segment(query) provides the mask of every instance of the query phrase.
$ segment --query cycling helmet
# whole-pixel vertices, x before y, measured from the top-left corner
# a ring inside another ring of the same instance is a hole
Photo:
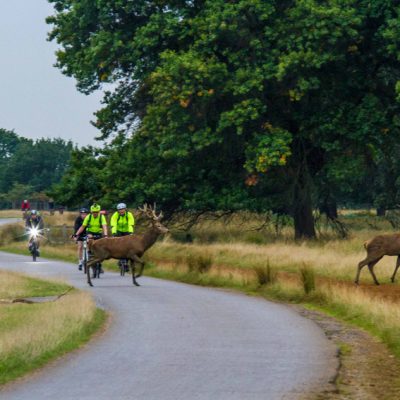
[[[80,213],[87,213],[90,211],[86,208],[81,208],[80,211]]]
[[[38,212],[36,210],[32,210],[31,213],[31,215],[38,215]]]
[[[93,212],[100,212],[101,208],[101,206],[97,204],[93,204],[90,208],[90,211]]]
[[[117,210],[126,209],[127,207],[125,203],[119,203],[117,206]]]

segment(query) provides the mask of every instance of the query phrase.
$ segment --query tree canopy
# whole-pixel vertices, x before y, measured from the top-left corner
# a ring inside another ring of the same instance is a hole
[[[64,74],[75,77],[79,90],[89,93],[107,83],[113,83],[113,89],[105,93],[103,108],[97,112],[95,124],[100,130],[100,139],[109,139],[99,157],[98,183],[91,189],[110,203],[122,197],[136,204],[144,199],[159,201],[167,211],[190,210],[280,209],[293,215],[297,238],[315,236],[313,210],[316,204],[350,198],[389,205],[398,197],[395,187],[387,197],[383,191],[387,185],[397,184],[398,157],[393,156],[399,131],[399,107],[396,90],[400,90],[399,47],[399,5],[394,1],[338,0],[321,1],[313,0],[281,1],[247,0],[134,1],[124,0],[50,0],[57,12],[47,20],[53,26],[48,38],[58,42],[61,47],[57,54],[58,66]],[[73,188],[72,182],[79,177],[78,168],[71,168],[60,187]],[[77,151],[76,156],[85,157],[85,151]]]
[[[49,190],[52,185],[60,180],[69,164],[70,156],[73,147],[72,142],[67,142],[62,139],[49,139],[43,138],[34,141],[23,137],[18,136],[15,132],[2,129],[0,129],[0,194],[9,193],[16,184],[28,188],[30,192],[39,192]],[[25,193],[26,196],[31,193]]]

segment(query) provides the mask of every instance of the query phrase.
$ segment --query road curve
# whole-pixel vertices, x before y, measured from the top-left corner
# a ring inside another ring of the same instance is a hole
[[[334,376],[337,366],[336,349],[314,323],[301,317],[287,307],[244,295],[144,277],[140,279],[141,287],[134,287],[129,276],[121,277],[114,273],[106,272],[100,280],[94,280],[95,288],[87,288],[84,275],[72,264],[47,260],[32,263],[29,257],[0,253],[0,268],[42,277],[64,277],[75,286],[90,290],[99,304],[112,314],[111,323],[107,331],[82,349],[59,359],[35,374],[4,387],[0,392],[1,400],[51,400],[55,399],[76,400],[135,400],[222,400],[295,399],[305,392],[325,385]]]

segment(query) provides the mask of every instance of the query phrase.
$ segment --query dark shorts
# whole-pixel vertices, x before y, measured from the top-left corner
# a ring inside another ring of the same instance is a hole
[[[91,236],[91,239],[95,240],[100,239],[104,236],[100,233],[95,233],[87,232],[86,234],[87,236]]]
[[[117,231],[117,233],[112,236],[115,236],[117,237],[130,235],[133,233],[127,232],[123,232]]]

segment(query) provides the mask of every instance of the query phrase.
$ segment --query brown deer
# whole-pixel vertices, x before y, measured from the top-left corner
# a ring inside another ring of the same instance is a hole
[[[386,255],[391,256],[397,256],[396,265],[393,274],[391,278],[391,282],[394,282],[397,271],[400,265],[400,234],[388,234],[386,235],[379,235],[364,243],[364,247],[367,252],[367,257],[358,264],[358,268],[355,281],[355,284],[358,284],[361,270],[364,266],[368,265],[369,270],[376,285],[380,285],[376,277],[373,269],[375,265],[382,257]]]
[[[93,286],[91,282],[89,270],[91,265],[111,258],[118,259],[128,259],[131,266],[133,285],[140,286],[135,279],[141,276],[144,268],[144,263],[140,258],[156,241],[160,235],[168,232],[168,229],[160,223],[162,216],[162,212],[157,216],[154,208],[149,207],[145,204],[143,207],[138,209],[151,220],[152,225],[143,235],[133,235],[109,238],[102,238],[91,243],[90,248],[93,258],[87,263],[87,281],[90,286]],[[140,271],[136,275],[135,266],[135,262],[141,265]]]

